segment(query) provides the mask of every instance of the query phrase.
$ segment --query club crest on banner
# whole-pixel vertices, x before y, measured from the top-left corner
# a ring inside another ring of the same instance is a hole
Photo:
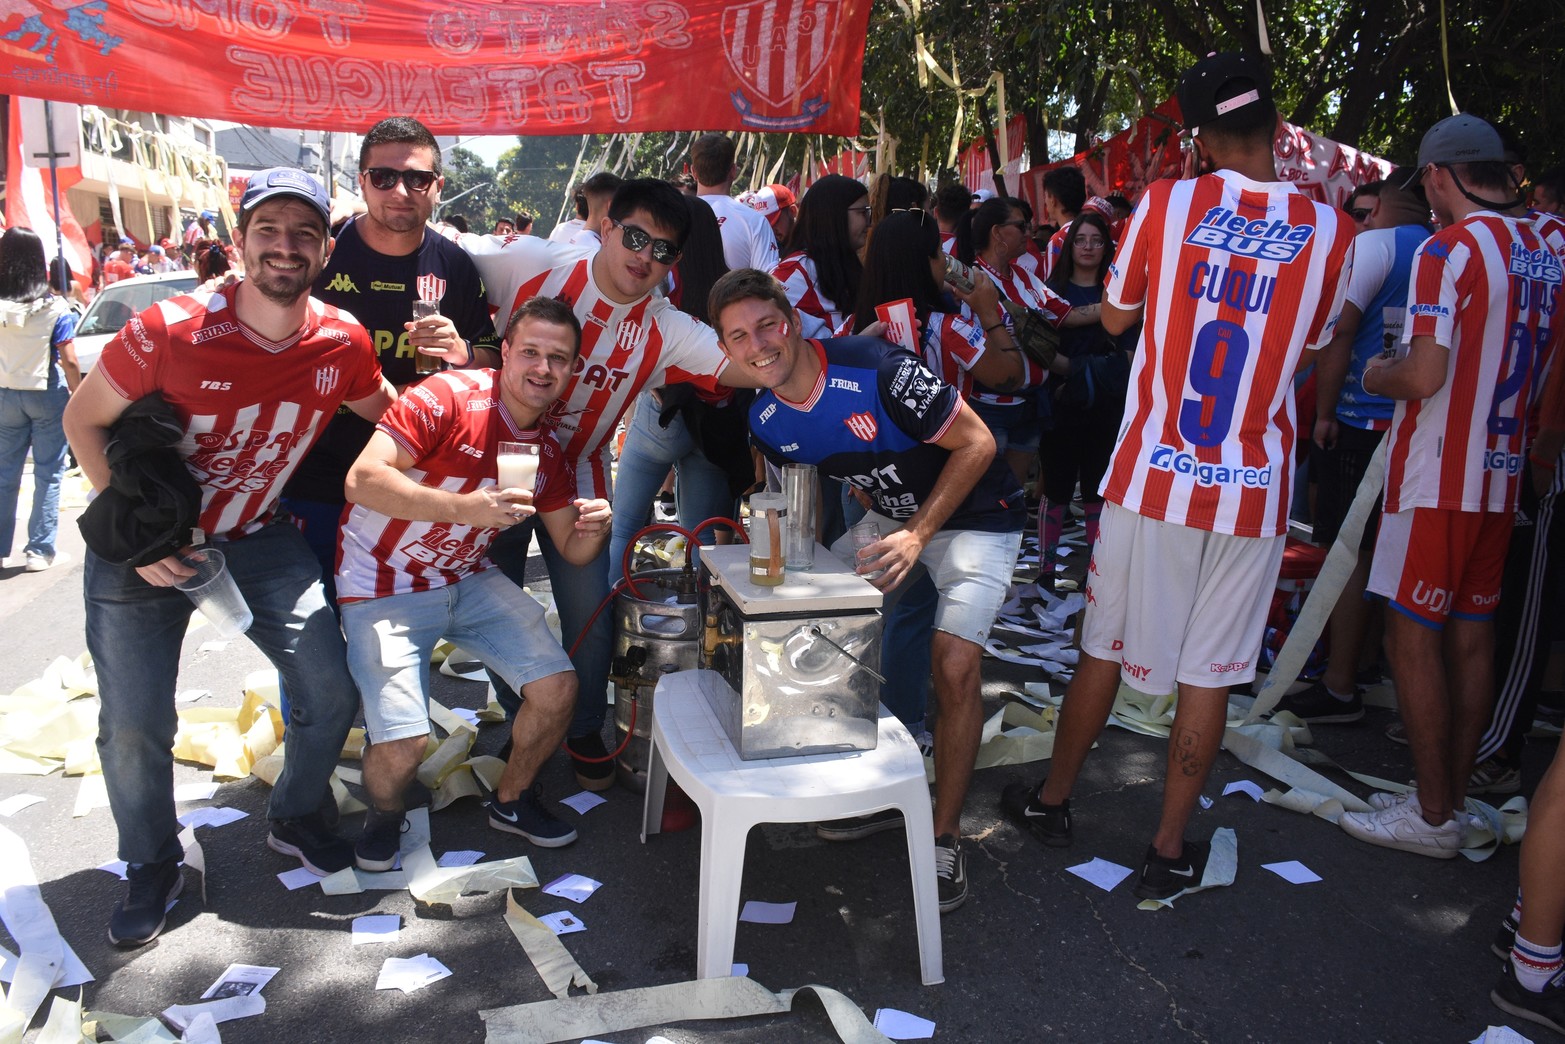
[[[878,428],[875,418],[869,412],[862,412],[849,415],[844,422],[851,432],[859,439],[866,442],[873,442],[878,432]]]
[[[749,3],[731,5],[722,12],[722,31],[727,41],[725,52],[730,67],[767,107],[790,110],[786,114],[764,115],[755,111],[755,102],[742,90],[733,91],[730,99],[745,124],[768,130],[786,130],[804,127],[820,119],[830,106],[821,90],[802,102],[813,81],[825,69],[840,20],[840,0],[753,0]]]

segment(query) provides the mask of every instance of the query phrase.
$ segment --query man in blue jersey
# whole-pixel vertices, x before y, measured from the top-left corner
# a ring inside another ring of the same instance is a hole
[[[1373,455],[1391,424],[1394,401],[1365,391],[1361,382],[1368,362],[1401,343],[1413,257],[1418,246],[1430,235],[1428,206],[1400,185],[1405,178],[1394,174],[1381,185],[1365,230],[1356,235],[1353,271],[1335,334],[1316,360],[1317,416],[1313,432],[1312,473],[1318,484],[1312,542],[1328,548],[1333,545]],[[1373,607],[1364,597],[1379,518],[1378,502],[1359,544],[1359,557],[1329,618],[1330,660],[1322,679],[1301,692],[1284,697],[1277,706],[1312,724],[1357,722],[1365,715],[1359,675],[1372,684],[1379,675],[1379,629],[1373,626]]]
[[[960,816],[980,741],[982,714],[980,668],[984,641],[1007,592],[1025,517],[1021,490],[1001,459],[985,424],[919,358],[875,338],[855,337],[807,342],[780,283],[756,269],[727,273],[710,291],[709,313],[734,372],[764,389],[750,409],[752,438],[771,462],[815,464],[822,475],[849,484],[870,508],[865,519],[879,522],[883,538],[859,551],[858,572],[885,571],[871,581],[893,601],[918,570],[927,570],[940,594],[931,649],[936,707],[934,828],[941,912],[957,909],[969,894],[965,858],[960,846]]]

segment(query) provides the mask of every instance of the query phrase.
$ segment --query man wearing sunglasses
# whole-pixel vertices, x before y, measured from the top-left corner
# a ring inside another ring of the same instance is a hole
[[[603,244],[594,252],[533,237],[461,236],[458,241],[478,265],[497,313],[508,316],[520,303],[538,295],[568,302],[582,326],[581,350],[573,373],[546,420],[576,470],[579,498],[610,497],[608,447],[620,418],[644,389],[690,381],[712,394],[726,363],[713,331],[652,293],[679,259],[689,227],[689,211],[678,189],[656,179],[632,179],[621,185],[597,229]],[[582,633],[609,591],[607,550],[584,567],[567,562],[543,528],[524,523],[502,533],[489,555],[514,582],[522,583],[527,546],[535,531],[560,613],[562,636],[577,670],[579,691],[575,717],[567,732],[567,745],[575,757],[578,782],[589,790],[610,788],[615,775],[601,736],[607,703],[606,687],[612,637],[610,613],[599,613],[590,631]],[[498,699],[513,717],[517,698],[496,680]]]
[[[490,320],[482,279],[466,253],[428,226],[443,183],[439,145],[425,126],[408,116],[383,119],[368,131],[361,146],[359,184],[368,211],[343,227],[336,238],[330,260],[314,284],[314,296],[353,314],[370,333],[382,371],[399,392],[418,379],[416,355],[438,356],[447,367],[499,367],[499,339]],[[342,409],[286,487],[284,505],[292,513],[319,558],[329,594],[335,603],[335,545],[348,470],[370,439],[374,426]],[[414,321],[413,302],[422,296],[439,301],[439,314]]]

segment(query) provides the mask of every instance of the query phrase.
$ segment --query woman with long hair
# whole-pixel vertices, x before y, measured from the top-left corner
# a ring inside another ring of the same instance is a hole
[[[783,249],[783,257],[772,274],[783,285],[791,304],[800,313],[801,333],[807,338],[829,338],[842,326],[856,304],[862,267],[860,258],[870,226],[870,206],[866,187],[852,178],[828,174],[813,183],[802,197],[797,221]]]
[[[891,213],[929,209],[930,195],[926,186],[913,178],[882,173],[872,184],[869,195],[870,199],[872,227],[878,225],[881,220]]]
[[[877,320],[877,306],[910,298],[915,312],[914,340],[925,363],[967,399],[977,381],[998,391],[1019,388],[1025,376],[1024,358],[1003,322],[998,290],[987,277],[977,278],[970,294],[951,288],[951,293],[967,306],[968,316],[945,296],[945,255],[941,249],[939,228],[932,215],[920,210],[891,213],[875,228],[868,245],[853,326],[859,332]]]
[[[1067,315],[1069,306],[1015,261],[1026,253],[1027,221],[1018,201],[995,197],[959,218],[956,231],[957,258],[988,275],[1005,299],[1029,309],[1039,310],[1059,321]],[[1045,422],[1035,392],[1046,376],[1043,369],[1028,359],[1026,376],[1020,388],[1008,391],[978,386],[969,399],[975,411],[988,425],[995,439],[998,453],[1005,458],[1019,482],[1025,484]],[[1003,316],[1009,330],[1013,324],[1008,313]]]
[[[68,448],[61,421],[68,398],[81,379],[73,344],[77,317],[64,298],[51,293],[42,242],[30,228],[14,227],[0,235],[0,545],[9,557],[14,537],[17,503],[25,460],[32,453],[34,493],[25,548],[25,569],[31,573],[47,569],[55,563],[59,492]]]
[[[743,421],[744,409],[731,405],[718,409],[699,402],[688,385],[674,385],[644,392],[637,401],[628,424],[616,471],[609,567],[610,583],[620,579],[624,553],[636,533],[650,522],[653,503],[672,466],[675,474],[675,505],[680,524],[688,529],[712,517],[731,517],[738,490],[745,488],[753,477]],[[691,226],[681,255],[672,272],[674,284],[669,300],[693,318],[705,322],[710,287],[727,271],[719,225],[711,207],[697,196],[682,196],[691,213]],[[737,416],[742,429],[737,438],[720,435]]]
[[[934,215],[919,208],[889,213],[874,229],[868,243],[853,326],[859,332],[878,320],[877,306],[910,299],[915,313],[911,337],[926,365],[967,398],[977,378],[993,388],[1007,389],[1019,386],[1024,377],[1023,356],[1000,317],[999,291],[986,276],[977,273],[971,293],[944,289],[945,260],[939,227]],[[931,666],[930,641],[939,596],[928,575],[915,579],[886,613],[882,642],[882,702],[918,737],[926,732],[924,725]]]
[[[1059,354],[1070,361],[1070,375],[1051,377],[1044,389],[1051,399],[1053,425],[1041,436],[1039,452],[1043,486],[1039,514],[1040,577],[1052,579],[1064,522],[1077,486],[1080,482],[1088,555],[1095,543],[1103,501],[1098,490],[1108,465],[1123,414],[1129,371],[1129,354],[1134,350],[1140,325],[1115,336],[1108,335],[1099,319],[1104,282],[1115,247],[1109,223],[1096,210],[1081,211],[1071,224],[1047,285],[1073,305],[1072,322],[1062,329]]]

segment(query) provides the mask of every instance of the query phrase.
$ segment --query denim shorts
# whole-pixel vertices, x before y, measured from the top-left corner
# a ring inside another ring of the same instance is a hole
[[[970,530],[941,530],[925,546],[918,561],[932,579],[938,593],[934,628],[982,646],[1008,593],[1021,542],[1021,531],[993,532]],[[916,577],[918,571],[913,569],[895,590],[887,593],[883,611],[889,611]],[[871,511],[863,519],[878,522],[883,536],[902,528],[901,523]],[[835,555],[851,563],[855,554],[846,535],[831,546]]]
[[[545,624],[543,607],[496,569],[486,569],[444,588],[349,602],[341,606],[342,623],[347,639],[349,668],[362,696],[370,742],[384,742],[426,735],[428,731],[429,655],[442,636],[474,655],[515,690],[542,678],[574,670],[570,661]]]

